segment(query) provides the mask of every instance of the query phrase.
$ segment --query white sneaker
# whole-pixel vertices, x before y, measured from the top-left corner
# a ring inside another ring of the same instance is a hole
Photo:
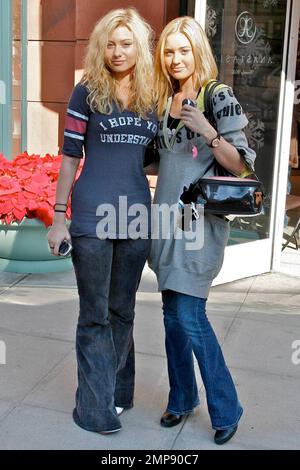
[[[116,409],[117,415],[120,416],[124,410],[124,408],[122,407],[115,407]]]
[[[98,432],[100,433],[98,434],[105,435],[111,434],[117,432],[121,430],[121,428],[116,428],[116,429],[105,431]]]

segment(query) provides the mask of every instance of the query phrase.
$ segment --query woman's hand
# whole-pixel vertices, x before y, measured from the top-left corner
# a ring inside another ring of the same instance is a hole
[[[194,132],[201,135],[205,138],[210,138],[211,134],[215,138],[216,131],[210,124],[201,111],[197,108],[188,105],[184,105],[181,111],[180,118],[185,125],[187,127]]]
[[[60,223],[54,223],[50,229],[47,235],[47,237],[49,245],[51,252],[54,256],[59,256],[58,251],[60,245],[63,240],[67,240],[71,243],[71,237],[69,232],[64,222]]]

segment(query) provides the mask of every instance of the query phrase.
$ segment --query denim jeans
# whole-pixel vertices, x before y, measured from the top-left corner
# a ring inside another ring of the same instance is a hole
[[[87,430],[97,432],[114,430],[121,427],[120,421],[116,413],[115,406],[129,408],[133,406],[134,383],[135,372],[133,331],[135,300],[136,294],[143,268],[150,250],[151,239],[123,240],[114,240],[83,237],[72,237],[72,259],[76,275],[80,306],[76,337],[76,348],[78,371],[78,387],[76,393],[76,406],[73,412],[73,419],[80,426]]]
[[[181,415],[192,411],[199,403],[198,390],[194,370],[193,352],[197,360],[206,392],[208,408],[213,429],[224,430],[236,424],[239,420],[243,411],[238,399],[235,387],[229,371],[227,367],[218,341],[205,313],[206,299],[192,296],[168,290],[162,291],[165,332],[166,332],[166,347],[170,388],[167,410],[174,414]]]

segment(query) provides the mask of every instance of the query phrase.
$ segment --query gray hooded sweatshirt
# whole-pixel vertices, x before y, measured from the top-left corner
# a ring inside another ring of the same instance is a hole
[[[195,134],[184,126],[173,135],[174,144],[170,148],[166,145],[163,133],[163,116],[159,124],[157,139],[160,157],[159,171],[154,201],[156,207],[153,211],[152,218],[153,228],[151,252],[148,262],[150,267],[157,275],[159,291],[170,289],[178,292],[197,297],[207,298],[213,280],[219,272],[222,266],[225,248],[228,241],[230,228],[228,220],[214,215],[200,215],[200,218],[192,223],[192,230],[188,234],[175,225],[175,229],[171,227],[170,232],[167,236],[162,227],[161,221],[167,216],[162,217],[156,205],[165,204],[169,206],[177,207],[179,198],[185,186],[203,176],[210,176],[214,174],[213,167],[206,171],[214,159],[212,151],[205,142],[202,136]],[[246,163],[252,170],[256,154],[248,145],[247,139],[243,130],[247,126],[248,120],[229,86],[215,92],[213,96],[213,109],[219,133],[240,152]],[[168,130],[169,143],[172,137],[172,132]],[[199,240],[193,244],[192,232],[194,231],[194,240]],[[179,210],[174,218],[179,217]],[[195,233],[198,233],[197,239]]]

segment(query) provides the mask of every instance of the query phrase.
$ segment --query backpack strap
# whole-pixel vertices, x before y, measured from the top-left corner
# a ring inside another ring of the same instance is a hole
[[[225,88],[230,88],[218,80],[212,79],[202,86],[200,93],[197,99],[197,103],[199,108],[203,113],[213,127],[217,130],[217,127],[213,112],[213,104],[212,97],[215,91]]]

